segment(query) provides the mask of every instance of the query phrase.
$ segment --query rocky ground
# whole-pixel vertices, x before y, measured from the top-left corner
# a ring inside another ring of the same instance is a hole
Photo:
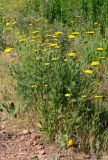
[[[42,138],[41,134],[33,130],[29,130],[25,129],[19,130],[19,132],[15,133],[10,133],[6,131],[5,126],[6,125],[5,121],[3,122],[1,122],[0,135],[0,160],[85,160],[83,159],[87,160],[90,159],[90,156],[84,155],[83,156],[76,154],[73,152],[73,148],[67,149],[62,149],[56,144],[49,143],[49,144],[44,141],[46,140]]]
[[[12,132],[7,130],[7,123],[4,119],[4,121],[0,121],[0,160],[95,160],[97,159],[93,156],[88,154],[88,155],[85,154],[80,152],[79,150],[73,147],[67,148],[69,149],[64,148],[60,148],[60,147],[58,144],[49,142],[43,138],[43,137],[40,132],[33,130],[35,129],[29,129],[25,128],[18,130],[20,131]],[[105,156],[102,158],[99,159],[101,160],[108,160],[108,156],[103,155]],[[12,129],[18,126],[14,125],[10,127],[12,128]]]

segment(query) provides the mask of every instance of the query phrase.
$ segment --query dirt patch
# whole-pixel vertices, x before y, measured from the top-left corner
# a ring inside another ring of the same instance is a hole
[[[82,153],[78,148],[74,148],[73,146],[67,149],[65,148],[61,148],[57,143],[51,142],[50,142],[44,138],[40,132],[32,127],[31,129],[30,126],[26,126],[23,129],[24,125],[21,126],[23,127],[18,129],[18,126],[13,123],[13,126],[11,123],[10,129],[6,129],[10,127],[8,127],[8,123],[6,119],[6,118],[3,119],[0,122],[0,160],[97,160],[95,156],[91,154],[85,155],[87,154]],[[104,153],[104,157],[99,158],[99,160],[108,160],[108,155]],[[6,115],[2,112],[0,112],[1,115],[5,117]],[[13,120],[16,121],[16,119]]]

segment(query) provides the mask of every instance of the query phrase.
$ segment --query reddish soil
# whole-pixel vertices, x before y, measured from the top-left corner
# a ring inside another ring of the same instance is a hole
[[[50,142],[49,144],[48,140],[45,140],[39,131],[35,131],[34,129],[28,129],[31,127],[25,128],[21,128],[13,132],[14,128],[18,126],[14,124],[13,125],[11,124],[10,130],[6,128],[8,128],[8,121],[4,118],[2,120],[2,114],[5,118],[5,113],[4,113],[0,111],[0,116],[1,114],[0,121],[0,160],[98,160],[92,155],[85,155],[85,154],[80,152],[77,148],[71,147],[67,149],[65,148],[59,148],[61,147],[57,144],[53,142],[52,143]],[[100,160],[108,160],[108,156],[105,156],[105,154],[103,158],[100,158]],[[16,117],[15,120],[16,121],[17,121]]]

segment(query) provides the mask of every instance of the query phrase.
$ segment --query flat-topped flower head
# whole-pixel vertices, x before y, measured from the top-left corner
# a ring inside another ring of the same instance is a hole
[[[81,98],[83,99],[88,97],[86,95],[82,95]]]
[[[68,38],[71,39],[75,39],[77,37],[74,35],[68,35]]]
[[[51,37],[56,38],[58,39],[58,35],[54,35]]]
[[[103,51],[105,49],[103,48],[98,48],[95,50],[99,51]]]
[[[57,45],[53,47],[57,49],[61,48],[61,46]]]
[[[10,27],[4,29],[7,31],[12,31],[13,28],[12,27],[8,28]]]
[[[58,44],[56,43],[48,43],[49,46],[52,47],[58,46]]]
[[[3,15],[2,19],[6,19],[5,15],[4,17]]]
[[[29,42],[36,42],[36,40],[34,39],[30,39]]]
[[[9,53],[13,51],[13,48],[6,48],[4,52],[7,53]]]
[[[93,31],[87,31],[89,32],[84,32],[89,35],[94,35],[96,33]]]
[[[69,93],[68,93],[67,94],[66,92],[65,97],[69,97],[73,95]]]
[[[55,36],[63,34],[63,32],[55,32],[54,35],[57,35]]]
[[[93,97],[96,99],[99,99],[104,97],[101,95],[97,95]]]
[[[43,64],[46,66],[51,65],[49,64],[51,63],[47,62]]]
[[[79,35],[81,33],[76,31],[74,32],[73,32],[70,34],[77,36],[75,35]]]
[[[105,56],[101,56],[98,58],[102,59],[105,59]]]
[[[7,21],[6,26],[10,26],[10,22],[8,22]]]
[[[100,62],[98,61],[92,61],[91,66],[99,66],[100,64]]]
[[[12,62],[16,61],[14,59],[10,59],[10,62],[14,63]]]
[[[68,58],[67,60],[65,57],[64,62],[68,62]]]
[[[71,147],[74,143],[73,139],[71,138],[70,137],[67,141],[67,147]]]
[[[25,42],[27,40],[24,38],[20,39],[19,38],[19,42]]]
[[[93,70],[84,70],[83,72],[87,74],[93,74]]]
[[[14,25],[18,23],[16,22],[15,20],[12,24]]]
[[[76,53],[72,52],[73,53],[68,53],[67,56],[71,57],[75,57],[76,55]]]
[[[59,60],[59,58],[53,58],[50,60],[55,61]]]
[[[35,31],[33,31],[32,34],[36,34],[40,32],[37,30]]]

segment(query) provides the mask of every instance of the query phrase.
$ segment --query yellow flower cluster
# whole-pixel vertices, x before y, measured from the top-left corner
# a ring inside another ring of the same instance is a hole
[[[92,61],[91,66],[99,66],[100,64],[100,62],[96,61]]]
[[[6,48],[4,52],[7,53],[9,53],[13,51],[13,48]]]
[[[67,94],[66,92],[65,97],[69,97],[73,95],[69,93],[68,93]]]
[[[67,56],[71,57],[75,57],[76,55],[76,53],[72,52],[74,53],[68,53]]]
[[[87,74],[93,74],[93,70],[84,70],[83,72]]]

